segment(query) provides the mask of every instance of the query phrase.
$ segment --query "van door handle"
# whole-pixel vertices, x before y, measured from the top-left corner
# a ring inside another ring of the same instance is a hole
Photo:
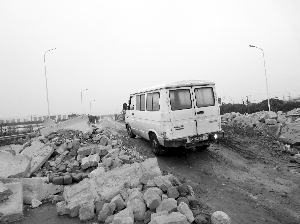
[[[204,111],[198,111],[197,114],[204,114]]]

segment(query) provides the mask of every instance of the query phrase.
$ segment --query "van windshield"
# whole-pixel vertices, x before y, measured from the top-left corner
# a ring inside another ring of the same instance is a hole
[[[198,108],[201,107],[215,106],[215,102],[213,88],[211,87],[205,87],[203,88],[196,88],[195,90],[196,100],[196,104]]]

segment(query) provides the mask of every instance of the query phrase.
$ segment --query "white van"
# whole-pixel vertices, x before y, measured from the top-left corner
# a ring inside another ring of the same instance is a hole
[[[143,89],[131,94],[128,105],[124,103],[124,110],[126,107],[125,121],[128,134],[133,138],[137,135],[150,141],[153,152],[158,155],[164,153],[164,147],[174,147],[183,146],[188,147],[193,146],[197,147],[207,145],[223,136],[223,132],[221,128],[221,121],[220,110],[215,89],[215,85],[212,81],[198,80],[186,80],[163,84]]]

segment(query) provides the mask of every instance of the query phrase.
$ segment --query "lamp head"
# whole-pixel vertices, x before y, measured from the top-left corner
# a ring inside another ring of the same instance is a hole
[[[256,47],[253,45],[248,45],[251,47]]]

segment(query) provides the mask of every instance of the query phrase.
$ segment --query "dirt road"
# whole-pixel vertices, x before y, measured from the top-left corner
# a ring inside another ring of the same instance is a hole
[[[238,134],[227,128],[227,137],[218,144],[211,145],[207,150],[201,151],[191,151],[173,148],[164,156],[158,157],[159,165],[163,171],[177,175],[178,179],[191,185],[201,201],[208,205],[207,210],[212,211],[220,210],[226,212],[232,220],[232,224],[251,224],[256,223],[293,224],[300,223],[300,191],[299,187],[300,181],[300,174],[290,172],[288,169],[290,155],[282,153],[275,145],[270,143],[270,138],[263,139],[261,136],[253,134],[250,138],[248,133],[241,132]],[[110,120],[111,124],[115,127],[123,138],[124,144],[130,148],[134,148],[141,154],[147,157],[154,157],[149,142],[140,138],[131,139],[126,136],[125,126]]]

